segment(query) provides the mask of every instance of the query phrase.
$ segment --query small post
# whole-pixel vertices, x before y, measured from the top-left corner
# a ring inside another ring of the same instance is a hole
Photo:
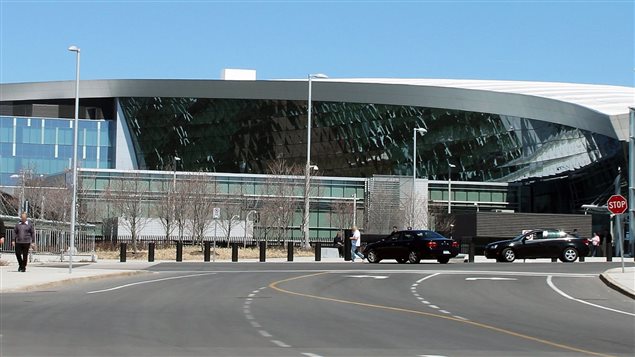
[[[155,242],[150,242],[148,245],[148,262],[154,262],[155,258]]]
[[[237,262],[238,260],[238,244],[236,243],[231,243],[232,255],[232,262]]]
[[[182,262],[182,257],[183,243],[181,242],[177,242],[176,249],[176,261],[178,262]]]
[[[210,256],[211,242],[207,241],[205,241],[204,244],[204,262],[210,262]]]
[[[579,262],[585,262],[585,257],[584,255],[580,255],[579,258]]]
[[[292,262],[294,259],[294,243],[291,241],[287,243],[287,261]]]
[[[468,252],[468,262],[470,263],[474,263],[475,259],[475,244],[474,239],[473,237],[469,239]]]
[[[261,262],[265,262],[266,260],[266,242],[264,241],[260,241],[259,244],[259,261]]]
[[[121,244],[120,242],[120,262],[126,262],[126,255],[127,247],[127,243],[122,242]]]
[[[611,242],[607,241],[609,240],[605,238],[603,243],[604,247],[604,250],[607,262],[612,262],[612,247]]]
[[[551,259],[552,264],[553,263],[557,262],[557,258],[553,257]]]
[[[315,242],[315,261],[321,261],[321,242]]]
[[[348,229],[344,229],[344,257],[345,261],[351,261],[351,242],[350,238],[352,234],[352,230]]]

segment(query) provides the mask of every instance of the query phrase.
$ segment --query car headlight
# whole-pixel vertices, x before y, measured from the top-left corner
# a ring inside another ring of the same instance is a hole
[[[497,244],[493,244],[495,245],[490,245],[489,248],[492,249],[496,249],[497,248]]]

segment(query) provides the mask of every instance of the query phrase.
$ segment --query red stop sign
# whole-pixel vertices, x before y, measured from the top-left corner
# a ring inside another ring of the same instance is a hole
[[[621,195],[613,195],[608,199],[607,203],[607,207],[610,212],[614,214],[622,214],[626,211],[628,207],[627,200]]]

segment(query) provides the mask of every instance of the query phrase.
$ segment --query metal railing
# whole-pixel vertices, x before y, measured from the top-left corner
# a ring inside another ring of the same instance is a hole
[[[40,253],[48,253],[57,254],[68,251],[70,243],[70,232],[66,231],[52,230],[37,230],[36,228],[35,252]],[[94,252],[95,248],[95,235],[84,232],[77,232],[75,239],[75,245],[76,253],[83,253]],[[6,229],[5,241],[0,248],[3,251],[13,251],[11,244],[14,231],[10,229]]]

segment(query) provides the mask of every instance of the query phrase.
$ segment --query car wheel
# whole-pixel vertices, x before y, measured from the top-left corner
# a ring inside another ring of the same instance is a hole
[[[505,248],[502,252],[502,257],[504,262],[512,262],[516,259],[515,252],[510,248]]]
[[[397,258],[396,260],[399,264],[403,264],[407,262],[408,260],[405,258]]]
[[[437,261],[441,264],[447,264],[449,262],[450,258],[448,257],[444,257],[442,258],[438,258]]]
[[[408,262],[412,264],[417,264],[420,262],[420,258],[418,254],[414,251],[411,251],[409,254],[408,258]]]
[[[565,262],[569,263],[574,262],[578,257],[578,253],[576,249],[571,247],[567,247],[563,252],[560,258],[562,262]]]
[[[380,259],[375,250],[370,250],[367,255],[367,258],[370,263],[379,263]]]

